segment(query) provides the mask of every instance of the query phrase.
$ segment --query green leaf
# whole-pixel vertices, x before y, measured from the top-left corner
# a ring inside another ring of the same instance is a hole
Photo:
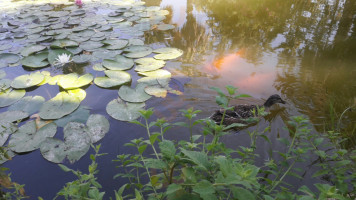
[[[57,165],[65,172],[69,172],[72,171],[72,170],[64,165],[60,164]]]
[[[176,149],[175,146],[173,142],[169,140],[165,140],[161,142],[160,141],[159,146],[160,150],[164,157],[170,160],[172,160],[172,157],[173,159],[176,153]]]
[[[88,128],[89,132],[88,131],[92,143],[95,143],[102,139],[109,130],[110,128],[110,124],[108,120],[102,115],[96,114],[92,114],[87,121],[86,124]]]
[[[61,118],[54,121],[59,127],[64,127],[67,123],[72,122],[86,123],[87,119],[88,120],[90,113],[89,108],[90,110],[90,108],[80,105],[74,112]]]
[[[64,134],[64,139],[66,146],[66,153],[67,157],[71,163],[72,163],[78,160],[83,156],[86,154],[90,147],[91,141],[90,137],[88,133],[89,131],[85,125],[81,123],[74,122],[70,122],[65,126],[63,130]]]
[[[213,200],[217,199],[215,195],[214,196],[215,190],[215,189],[213,185],[208,181],[206,180],[202,180],[194,186],[193,187],[193,191],[199,194],[203,199],[204,200]]]
[[[65,39],[60,39],[62,40],[57,40],[53,42],[50,46],[52,48],[57,48],[61,49],[66,48],[77,47],[80,45],[76,42],[71,40]]]
[[[250,192],[250,191],[240,187],[236,187],[232,186],[230,187],[234,197],[238,199],[247,199],[252,200],[256,199],[254,194]]]
[[[5,107],[10,105],[13,104],[19,100],[24,96],[25,96],[26,92],[25,90],[13,90],[9,88],[4,91],[1,91],[0,94],[0,107]]]
[[[236,87],[229,85],[227,86],[226,87],[226,88],[228,92],[230,95],[234,95],[237,89]]]
[[[37,52],[41,51],[47,48],[45,47],[47,46],[37,45],[29,45],[31,46],[26,46],[23,50],[22,48],[21,55],[25,57]]]
[[[126,103],[124,102],[120,99],[115,99],[111,101],[110,101],[107,106],[106,109],[107,113],[112,117],[118,120],[125,121],[131,121],[136,119],[140,117],[140,115],[139,111],[143,109],[145,105],[145,103]]]
[[[158,55],[155,55],[154,58],[160,60],[164,60],[175,59],[183,55],[183,51],[179,49],[175,48],[165,47],[167,48],[161,48],[153,50],[154,53],[158,53]]]
[[[149,168],[158,169],[163,169],[167,168],[167,164],[164,161],[156,159],[148,158],[149,159],[145,159],[145,166]]]
[[[118,92],[120,98],[126,101],[134,103],[142,102],[146,101],[151,98],[151,96],[147,94],[144,90],[146,86],[145,84],[139,84],[141,83],[137,84],[135,89],[133,89],[125,85],[120,88]]]
[[[57,83],[59,86],[66,90],[71,89],[79,88],[84,86],[90,84],[93,79],[93,75],[89,73],[90,74],[86,74],[79,77],[78,76],[76,73],[72,73],[65,75],[60,78]]]
[[[324,140],[324,138],[316,138],[314,141],[315,146],[319,146]]]
[[[138,149],[139,153],[142,154],[143,154],[144,150],[145,151],[147,147],[146,143],[145,145],[141,145]]]
[[[175,193],[183,189],[182,187],[183,186],[174,183],[170,184],[167,188],[165,193],[166,195],[170,195]]]
[[[154,59],[154,58],[149,57],[147,58],[142,58],[135,60],[135,63],[139,64],[137,66],[136,64],[135,71],[142,72],[153,71],[161,68],[164,67],[165,63],[165,61],[159,60]]]
[[[13,81],[11,85],[11,87],[18,89],[22,89],[27,88],[40,84],[44,79],[44,75],[40,73],[30,73],[32,74],[27,74],[16,77]]]
[[[208,159],[208,157],[205,153],[201,152],[193,151],[189,151],[181,148],[181,150],[187,157],[191,159],[191,161],[198,165],[200,167],[206,170],[208,170],[210,168],[211,164]]]
[[[39,111],[40,107],[42,106],[45,101],[45,99],[41,96],[26,96],[17,102],[11,105],[8,109],[10,111],[23,111],[29,114],[33,114]]]

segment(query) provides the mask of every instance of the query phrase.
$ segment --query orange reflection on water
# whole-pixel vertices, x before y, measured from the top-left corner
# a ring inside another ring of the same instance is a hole
[[[273,85],[274,81],[276,77],[276,72],[273,68],[271,71],[271,67],[274,68],[274,65],[266,64],[258,65],[247,62],[244,56],[244,50],[240,50],[235,53],[230,54],[219,57],[210,62],[206,63],[204,67],[204,71],[212,75],[218,75],[219,79],[215,81],[216,86],[223,87],[226,85],[232,85],[241,89],[247,92],[252,95],[261,95],[268,94],[274,92]]]

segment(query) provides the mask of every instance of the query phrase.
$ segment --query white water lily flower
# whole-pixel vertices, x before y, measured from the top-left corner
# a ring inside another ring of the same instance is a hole
[[[56,65],[62,65],[66,64],[70,62],[72,62],[71,55],[63,53],[64,54],[58,55],[58,58],[56,58],[53,64]]]

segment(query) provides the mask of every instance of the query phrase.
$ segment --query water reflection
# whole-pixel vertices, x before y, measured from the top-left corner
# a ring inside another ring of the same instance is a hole
[[[162,43],[183,49],[185,53],[181,59],[182,65],[178,68],[174,68],[174,75],[191,76],[191,81],[186,86],[185,98],[186,104],[204,104],[204,100],[213,103],[213,93],[207,92],[209,86],[215,86],[222,87],[228,84],[239,87],[241,91],[248,93],[257,98],[266,97],[273,93],[281,93],[290,103],[286,114],[282,118],[290,115],[303,114],[307,115],[314,125],[317,131],[321,132],[340,126],[349,138],[356,138],[356,112],[352,110],[344,113],[343,118],[338,125],[338,119],[345,109],[356,104],[356,72],[355,68],[356,34],[356,3],[352,0],[317,1],[301,0],[291,1],[269,0],[216,0],[212,1],[198,0],[187,0],[185,20],[183,23],[171,17],[173,23],[177,23],[177,29],[159,34],[155,33],[149,34],[146,38],[149,43]],[[181,12],[176,10],[172,0],[172,11]],[[168,5],[167,0],[161,4]],[[158,5],[159,1],[153,1]]]

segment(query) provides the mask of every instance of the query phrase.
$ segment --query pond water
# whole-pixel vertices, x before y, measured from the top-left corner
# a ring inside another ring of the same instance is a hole
[[[284,148],[277,143],[277,138],[284,137],[289,138],[288,132],[283,129],[291,116],[303,114],[310,119],[314,133],[318,134],[339,127],[347,140],[345,144],[348,148],[354,148],[356,137],[356,108],[343,112],[348,108],[356,105],[356,3],[352,0],[298,0],[292,1],[270,0],[187,0],[183,1],[165,0],[146,0],[146,6],[158,6],[171,13],[162,21],[167,24],[175,24],[175,29],[166,31],[148,30],[142,35],[133,36],[143,40],[145,44],[155,49],[163,47],[173,47],[183,50],[184,54],[179,58],[167,61],[164,68],[173,74],[169,85],[173,90],[181,91],[182,95],[168,94],[166,98],[152,98],[146,102],[146,108],[154,107],[155,111],[154,118],[164,117],[172,122],[183,120],[179,110],[193,107],[202,111],[199,116],[203,118],[210,116],[218,107],[215,102],[215,93],[209,87],[223,87],[229,84],[239,88],[239,92],[249,94],[252,98],[238,100],[231,103],[260,104],[272,94],[279,94],[288,104],[274,106],[271,115],[262,120],[258,127],[251,127],[223,138],[222,141],[231,147],[249,143],[246,131],[257,128],[262,130],[270,124],[271,130],[267,135],[273,143],[259,142],[261,163],[269,158],[268,151],[272,148]],[[100,142],[102,145],[101,152],[108,154],[99,158],[99,169],[98,180],[105,189],[107,198],[122,185],[122,181],[113,179],[114,175],[120,172],[112,161],[118,154],[130,152],[131,148],[122,146],[132,139],[146,136],[145,131],[141,128],[126,122],[116,120],[107,114],[106,107],[109,102],[118,97],[117,89],[104,89],[92,84],[85,87],[86,97],[80,104],[90,108],[90,114],[101,114],[110,121],[110,130]],[[26,193],[33,199],[38,196],[51,200],[66,182],[73,180],[74,176],[64,172],[55,164],[44,159],[39,150],[16,156],[11,161],[4,164],[12,173],[12,180],[25,185]],[[75,72],[79,74],[92,73],[96,78],[104,73],[93,70],[91,65],[79,67],[69,67],[62,69],[47,69],[52,75]],[[26,92],[26,96],[41,95],[48,101],[59,92],[59,86],[48,84]],[[63,163],[71,168],[85,171],[90,162],[89,155],[91,151],[73,165],[67,160]],[[22,66],[2,68],[6,73],[6,78],[13,79],[22,74],[29,74]],[[187,139],[189,134],[185,129],[174,128],[167,136],[172,139]],[[113,11],[109,7],[99,7],[92,11],[97,15],[107,15]],[[122,39],[132,38],[133,32],[121,32],[115,29]],[[132,87],[140,77],[131,69]],[[312,184],[307,181],[292,180],[295,185]],[[7,111],[6,107],[0,110],[2,112]],[[314,172],[308,171],[306,177]],[[62,133],[60,129],[57,134]]]

